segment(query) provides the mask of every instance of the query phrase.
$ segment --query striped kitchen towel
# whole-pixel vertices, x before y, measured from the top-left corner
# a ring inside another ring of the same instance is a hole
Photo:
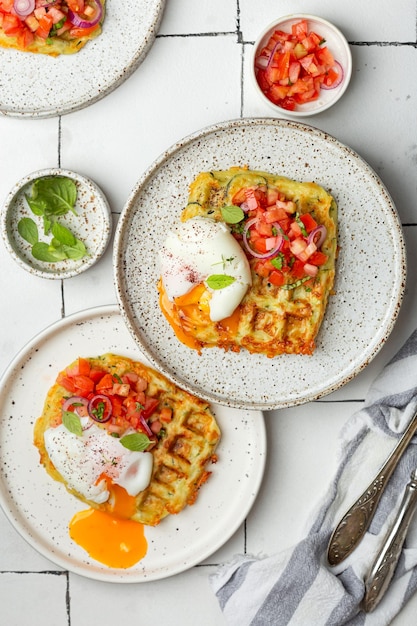
[[[364,406],[346,424],[341,433],[337,472],[324,497],[308,521],[306,535],[300,543],[277,554],[264,557],[239,555],[230,563],[224,564],[210,578],[210,584],[216,595],[227,625],[234,626],[363,626],[387,626],[417,588],[417,513],[414,517],[395,574],[387,593],[372,613],[365,613],[359,609],[364,592],[364,581],[401,502],[411,471],[417,467],[417,446],[414,438],[390,480],[366,535],[354,552],[338,566],[330,567],[327,562],[327,547],[333,529],[347,509],[352,505],[378,472],[417,409],[417,329],[371,386]]]

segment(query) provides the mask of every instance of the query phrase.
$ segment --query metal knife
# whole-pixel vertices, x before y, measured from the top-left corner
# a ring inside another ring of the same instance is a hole
[[[406,536],[416,508],[417,502],[417,470],[414,470],[411,475],[411,479],[406,487],[403,499],[397,515],[386,536],[383,545],[376,558],[368,576],[365,582],[365,594],[360,607],[366,612],[371,612],[381,600],[384,594],[388,588],[398,563]]]

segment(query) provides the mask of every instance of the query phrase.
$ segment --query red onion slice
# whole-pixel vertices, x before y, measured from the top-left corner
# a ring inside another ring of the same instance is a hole
[[[327,234],[327,230],[325,226],[323,225],[319,225],[321,226],[317,226],[313,231],[312,230],[308,237],[308,241],[309,245],[312,241],[316,246],[318,250],[319,249],[323,243],[325,239]]]
[[[20,17],[26,17],[30,15],[34,11],[35,7],[35,0],[14,0],[13,8],[16,14]]]
[[[72,396],[64,401],[62,408],[63,411],[69,411],[73,406],[73,412],[81,417],[88,416],[88,400],[81,396]]]
[[[96,6],[96,10],[94,16],[91,20],[84,18],[70,9],[68,11],[68,17],[69,19],[75,27],[84,28],[89,28],[98,24],[101,19],[103,13],[103,9],[102,4],[100,0],[93,0]]]
[[[146,433],[150,438],[154,438],[154,434],[150,427],[149,426],[146,420],[141,413],[139,417],[140,422],[144,429]]]
[[[329,86],[324,83],[326,82],[321,82],[321,88],[325,90],[330,90],[335,88],[339,86],[343,80],[344,74],[343,68],[342,68],[341,64],[337,61],[335,61],[334,64],[335,69],[337,70],[339,75],[337,79]]]
[[[107,422],[110,418],[112,414],[112,405],[110,399],[106,396],[102,394],[99,394],[92,397],[88,404],[88,413],[91,418],[95,421],[99,423],[103,423]],[[96,409],[97,404],[101,403],[101,401],[104,405],[104,409],[103,416],[98,416]]]
[[[281,234],[277,235],[277,242],[275,246],[270,250],[265,253],[259,253],[255,251],[250,247],[247,236],[249,231],[250,227],[259,221],[259,218],[252,218],[246,222],[243,233],[243,242],[247,250],[253,257],[261,259],[267,259],[272,257],[279,251],[282,246],[283,242],[283,238]],[[278,223],[273,223],[273,225],[277,230],[280,233],[281,229]]]

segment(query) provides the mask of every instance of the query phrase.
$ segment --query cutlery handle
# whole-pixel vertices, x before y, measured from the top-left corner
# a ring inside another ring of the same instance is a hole
[[[362,603],[362,609],[366,612],[370,612],[375,608],[382,598],[388,587],[394,574],[398,561],[400,557],[408,529],[414,514],[417,501],[417,474],[413,472],[411,481],[407,485],[401,505],[394,522],[387,534],[382,547],[373,565],[365,583],[365,594]]]
[[[333,566],[342,562],[359,544],[370,524],[378,504],[388,482],[401,457],[411,440],[417,429],[417,414],[415,414],[395,448],[373,481],[342,518],[330,538],[327,555],[329,564]]]

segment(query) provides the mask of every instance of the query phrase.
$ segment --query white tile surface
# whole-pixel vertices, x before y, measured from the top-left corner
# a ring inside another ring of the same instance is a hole
[[[0,623],[10,626],[86,626],[92,623],[111,626],[117,621],[152,626],[164,623],[174,626],[222,626],[223,618],[207,581],[216,566],[240,552],[268,553],[288,547],[302,537],[310,514],[335,469],[338,434],[341,427],[360,406],[372,381],[417,325],[417,292],[415,274],[417,263],[417,94],[416,1],[406,0],[396,4],[386,0],[354,0],[350,2],[283,0],[211,0],[168,0],[158,37],[143,65],[114,92],[92,106],[61,118],[26,120],[0,116],[0,202],[19,178],[34,170],[61,165],[92,177],[108,195],[115,223],[139,177],[161,153],[181,138],[215,122],[246,116],[272,116],[257,98],[248,76],[250,56],[256,35],[277,16],[295,12],[315,13],[334,22],[347,36],[355,63],[351,85],[339,104],[318,117],[306,118],[305,122],[326,131],[358,152],[377,171],[393,198],[404,226],[409,268],[404,304],[389,340],[370,365],[349,384],[319,402],[266,414],[269,454],[264,482],[250,515],[235,535],[203,564],[174,577],[152,583],[116,586],[65,573],[26,543],[0,510]],[[63,316],[98,305],[115,303],[111,245],[97,266],[75,278],[62,282],[34,278],[11,261],[0,241],[0,321],[0,373],[4,370],[17,353],[33,336]],[[415,623],[416,596],[391,624],[405,626]],[[364,228],[372,228],[372,216],[364,216]]]

